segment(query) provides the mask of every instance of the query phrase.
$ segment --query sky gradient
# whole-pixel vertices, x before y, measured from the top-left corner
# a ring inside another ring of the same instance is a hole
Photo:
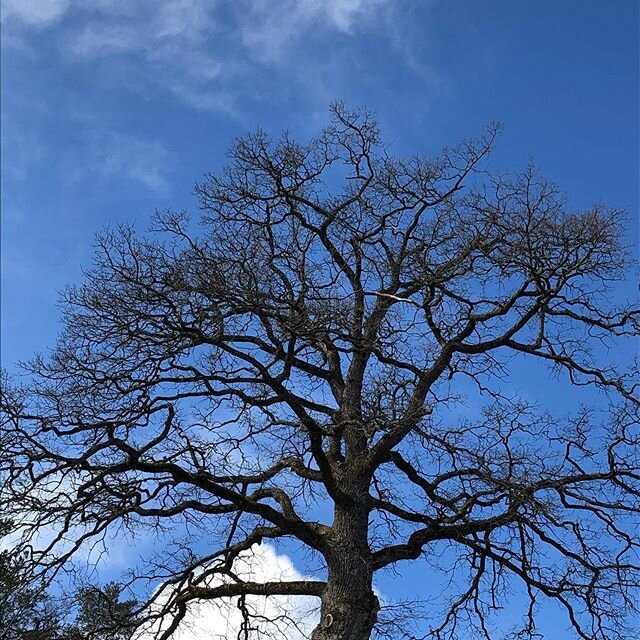
[[[82,264],[88,264],[93,234],[104,225],[133,220],[142,231],[155,208],[189,209],[194,206],[193,185],[205,172],[220,169],[231,139],[259,125],[275,134],[286,127],[305,139],[326,123],[328,102],[338,97],[355,106],[365,104],[377,113],[391,154],[436,153],[443,146],[477,134],[488,121],[501,120],[506,127],[491,164],[495,168],[520,169],[532,156],[546,175],[558,181],[577,208],[601,199],[614,206],[628,206],[634,220],[638,211],[638,3],[632,0],[517,3],[503,0],[446,2],[398,0],[274,0],[270,2],[180,0],[120,2],[113,0],[5,0],[2,18],[2,298],[3,309],[2,360],[5,367],[51,345],[57,332],[56,293],[66,284],[79,281]]]
[[[15,363],[51,346],[59,329],[58,290],[81,279],[82,267],[90,265],[94,232],[119,222],[133,222],[142,232],[155,208],[194,209],[193,185],[206,172],[220,170],[232,139],[259,126],[277,135],[284,127],[303,140],[317,133],[327,120],[329,101],[338,98],[353,106],[366,105],[377,114],[389,152],[394,155],[435,154],[444,146],[478,134],[489,121],[500,120],[506,128],[489,165],[504,170],[519,170],[532,159],[568,193],[570,205],[578,209],[599,201],[630,210],[629,242],[637,253],[639,198],[639,5],[635,0],[540,0],[533,2],[459,0],[452,2],[429,0],[214,0],[4,0],[2,14],[2,311],[1,362],[11,371]],[[400,588],[391,580],[380,588],[411,592],[423,576],[412,568]]]

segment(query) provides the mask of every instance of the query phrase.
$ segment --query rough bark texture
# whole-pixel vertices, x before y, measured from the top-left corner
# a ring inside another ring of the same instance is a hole
[[[313,640],[365,640],[369,638],[377,619],[379,603],[372,589],[373,574],[370,549],[368,543],[368,528],[369,511],[364,490],[364,482],[354,482],[345,505],[341,505],[336,507],[326,558],[328,575],[326,588],[322,595],[321,622],[312,635]]]

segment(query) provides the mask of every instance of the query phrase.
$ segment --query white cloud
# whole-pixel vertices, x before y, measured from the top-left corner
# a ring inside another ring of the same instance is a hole
[[[211,50],[210,39],[217,31],[215,16],[215,3],[202,0],[166,0],[160,3],[138,0],[126,15],[117,8],[106,6],[100,16],[88,11],[88,18],[78,26],[62,30],[60,41],[63,53],[69,61],[85,64],[105,60],[111,62],[126,58],[136,72],[130,78],[122,77],[119,82],[131,84],[130,88],[143,91],[150,85],[169,91],[182,100],[200,108],[218,108],[222,101],[218,96],[220,89],[215,82],[227,64],[223,65],[219,56]]]
[[[323,7],[331,21],[340,29],[344,31],[349,31],[357,19],[363,18],[365,14],[369,14],[376,9],[376,5],[382,4],[383,0],[329,0],[325,2],[315,2]]]
[[[275,62],[284,59],[286,52],[306,36],[323,27],[346,33],[354,31],[356,25],[366,20],[376,13],[382,5],[387,4],[389,0],[278,0],[268,3],[254,3],[246,14],[242,27],[242,40],[253,56],[263,62]]]
[[[73,181],[86,180],[88,173],[109,179],[124,178],[137,183],[152,191],[163,193],[167,189],[172,168],[172,153],[162,144],[156,140],[146,140],[137,135],[119,131],[92,115],[74,113],[68,114],[75,130],[83,132],[64,146],[50,148],[43,137],[43,128],[30,128],[19,115],[18,110],[14,109],[11,115],[3,118],[1,149],[3,176],[11,180],[22,181],[31,179],[44,163],[51,162],[63,166],[65,176]]]
[[[136,36],[136,28],[132,26],[113,24],[106,24],[101,26],[97,24],[90,24],[81,31],[73,35],[67,46],[73,55],[84,60],[90,60],[110,55],[122,53],[138,49],[140,45],[139,40]]]
[[[34,27],[44,27],[49,26],[59,21],[64,15],[70,6],[72,0],[4,0],[3,5],[3,21],[16,20]]]
[[[89,154],[92,158],[90,165],[92,169],[106,177],[124,177],[139,183],[153,191],[163,192],[168,186],[167,178],[170,166],[170,153],[164,146],[157,142],[149,142],[119,133],[104,133],[93,139]]]
[[[220,64],[207,50],[206,44],[207,36],[215,30],[214,22],[207,5],[200,0],[166,0],[161,3],[138,2],[136,11],[131,15],[109,14],[90,19],[78,28],[68,30],[63,39],[63,48],[72,59],[85,62],[121,54],[132,54],[138,56],[142,62],[149,64],[159,63],[164,66],[178,67],[190,76],[210,79],[218,75]]]
[[[108,61],[111,67],[119,60],[128,62],[130,72],[118,78],[121,85],[129,83],[131,88],[141,92],[154,85],[170,92],[179,99],[199,109],[231,110],[231,96],[251,86],[251,78],[260,73],[260,65],[292,65],[296,59],[291,53],[307,38],[332,33],[352,34],[365,28],[386,7],[394,7],[392,0],[241,0],[231,3],[209,0],[134,0],[125,3],[114,0],[6,0],[4,21],[11,25],[4,35],[13,48],[26,50],[33,41],[34,27],[54,29],[57,46],[69,62],[87,64]]]
[[[247,598],[247,607],[258,616],[252,622],[273,640],[302,640],[309,637],[318,620],[318,599],[307,597],[276,596],[268,598]],[[237,599],[226,599],[222,601],[206,601],[192,604],[185,618],[180,624],[174,636],[175,640],[225,640],[237,637],[242,619],[241,614],[237,606]],[[277,580],[300,580],[304,579],[287,556],[277,554],[273,547],[267,544],[262,544],[241,556],[233,569],[243,579],[257,582]],[[157,625],[143,630],[135,636],[135,640],[153,640],[154,634],[168,626],[169,620],[162,625]]]

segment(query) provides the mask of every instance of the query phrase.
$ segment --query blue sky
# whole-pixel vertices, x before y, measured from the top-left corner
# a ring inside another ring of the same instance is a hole
[[[231,140],[258,125],[277,134],[284,126],[303,138],[314,134],[326,123],[328,102],[337,97],[354,106],[365,104],[377,113],[391,154],[436,153],[443,146],[477,134],[488,121],[501,120],[506,128],[490,164],[503,169],[522,168],[533,156],[544,174],[557,180],[568,193],[573,207],[583,207],[600,200],[631,211],[630,243],[637,245],[639,200],[638,3],[633,0],[539,0],[532,2],[457,0],[235,0],[4,0],[2,18],[2,364],[6,367],[52,345],[58,330],[57,290],[81,278],[81,266],[89,264],[93,234],[107,224],[132,220],[142,230],[154,208],[194,208],[193,185],[206,171],[218,171]]]
[[[531,157],[570,194],[573,205],[584,206],[601,199],[615,206],[628,206],[636,219],[638,206],[638,3],[633,0],[579,0],[516,2],[506,0],[439,2],[432,0],[235,0],[134,0],[4,0],[2,20],[2,303],[3,307],[2,362],[6,366],[50,345],[57,331],[56,292],[67,283],[77,281],[89,257],[92,234],[100,227],[120,220],[135,221],[141,229],[155,207],[191,208],[194,180],[220,167],[231,139],[259,125],[276,132],[286,126],[303,138],[316,132],[326,120],[328,101],[339,97],[353,105],[365,104],[377,113],[392,153],[437,152],[442,146],[476,134],[489,120],[501,120],[506,128],[493,159],[493,167],[520,168]]]

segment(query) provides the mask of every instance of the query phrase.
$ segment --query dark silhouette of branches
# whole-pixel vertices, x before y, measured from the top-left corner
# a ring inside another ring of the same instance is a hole
[[[126,226],[104,232],[97,240],[95,262],[82,284],[64,292],[65,327],[52,354],[29,363],[26,387],[5,387],[2,510],[24,524],[21,545],[31,545],[36,574],[51,579],[71,564],[81,549],[115,532],[149,527],[175,537],[174,546],[135,570],[131,583],[151,585],[136,615],[165,639],[171,637],[195,602],[232,598],[245,614],[242,637],[253,637],[249,598],[281,596],[317,597],[322,612],[312,640],[365,640],[377,626],[380,604],[372,588],[375,573],[405,561],[440,563],[453,584],[447,609],[434,612],[418,631],[381,618],[380,633],[436,638],[494,638],[490,619],[509,599],[510,589],[522,589],[527,601],[517,638],[537,638],[537,607],[547,599],[559,603],[578,639],[624,639],[640,583],[637,529],[640,506],[637,380],[616,355],[639,331],[639,306],[614,304],[613,286],[628,275],[630,265],[623,242],[625,212],[599,204],[586,211],[572,211],[558,188],[531,167],[512,178],[488,173],[484,164],[500,128],[492,124],[480,138],[446,150],[436,158],[395,159],[384,152],[372,114],[335,103],[328,128],[306,145],[286,136],[274,142],[261,130],[235,142],[225,169],[196,185],[202,223],[195,226],[185,214],[165,210],[155,215],[153,233],[142,237]],[[309,579],[260,581],[238,574],[237,563],[258,544],[284,538],[298,540],[325,568]],[[504,380],[520,363],[538,360],[571,383],[583,406],[571,416],[504,395]],[[475,415],[463,410],[458,393],[470,379],[486,402]]]

